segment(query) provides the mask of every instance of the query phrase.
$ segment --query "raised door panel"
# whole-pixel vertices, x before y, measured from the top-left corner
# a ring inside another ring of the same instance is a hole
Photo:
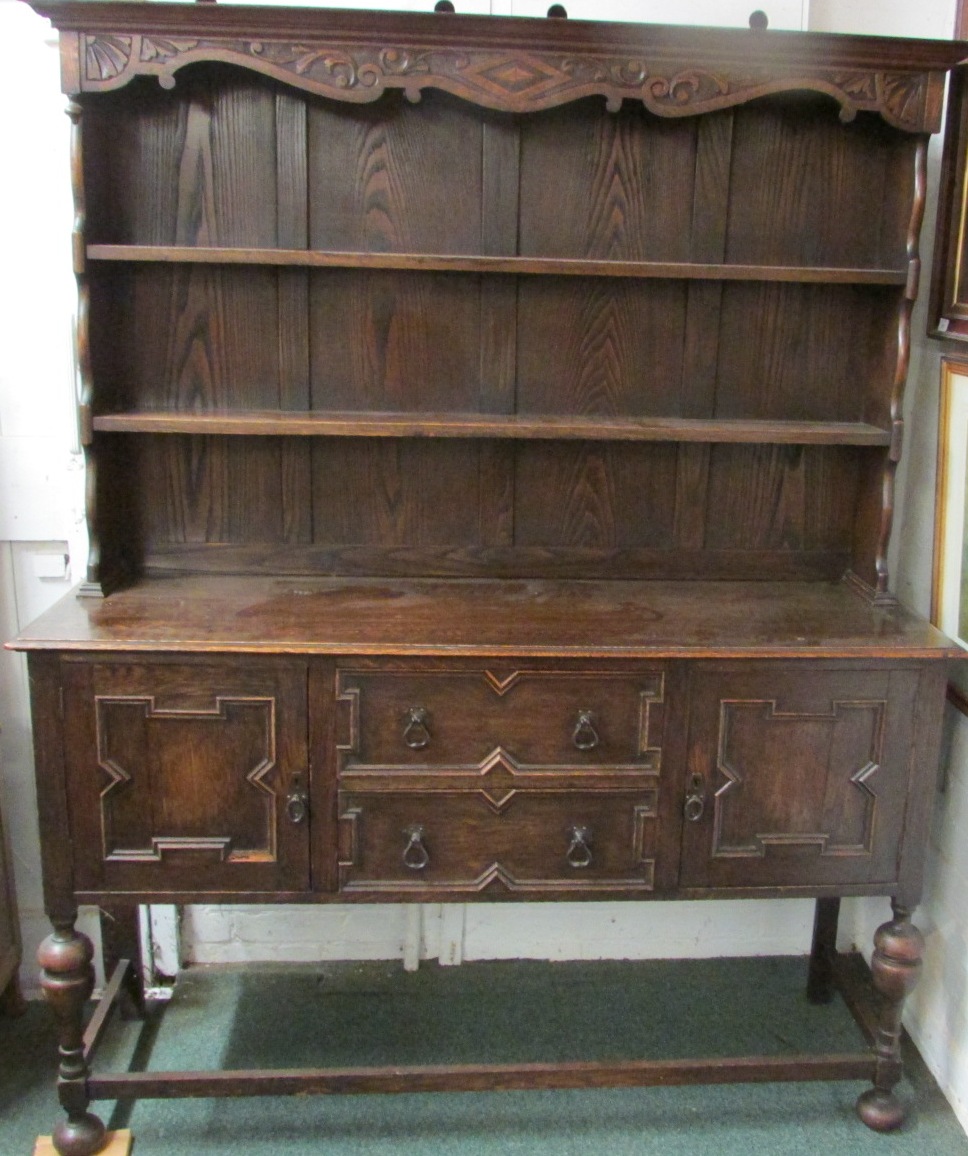
[[[176,662],[67,663],[65,669],[66,760],[77,888],[80,892],[105,890],[178,892],[302,890],[309,887],[309,821],[304,812],[286,806],[293,794],[308,791],[305,665],[246,661],[244,665]]]
[[[897,879],[911,766],[919,671],[910,669],[840,670],[807,662],[754,668],[723,665],[700,667],[692,678],[681,885],[686,888],[820,886],[828,885],[889,886]]]

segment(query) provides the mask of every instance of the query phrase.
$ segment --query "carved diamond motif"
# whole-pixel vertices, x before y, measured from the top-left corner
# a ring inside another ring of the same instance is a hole
[[[486,59],[468,68],[464,74],[473,78],[485,88],[493,92],[508,93],[518,96],[526,92],[532,92],[554,87],[569,80],[568,75],[538,56],[524,57],[506,57],[496,60]]]

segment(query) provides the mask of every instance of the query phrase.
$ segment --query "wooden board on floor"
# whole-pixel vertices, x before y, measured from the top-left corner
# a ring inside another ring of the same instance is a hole
[[[107,1143],[97,1156],[130,1156],[133,1143],[133,1137],[130,1129],[122,1129],[107,1134]],[[35,1146],[33,1156],[58,1156],[50,1136],[38,1136]]]

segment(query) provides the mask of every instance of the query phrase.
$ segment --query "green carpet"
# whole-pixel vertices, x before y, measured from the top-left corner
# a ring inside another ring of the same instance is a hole
[[[841,1001],[817,1008],[803,996],[804,960],[776,959],[630,963],[478,963],[450,969],[427,965],[408,975],[397,964],[361,964],[193,968],[180,977],[173,1001],[145,1027],[115,1021],[97,1061],[102,1071],[134,1063],[154,1069],[607,1059],[858,1050],[862,1040]],[[783,1156],[821,1152],[968,1156],[968,1138],[916,1057],[902,1091],[914,1108],[901,1133],[879,1137],[855,1120],[853,1102],[863,1085],[847,1083],[783,1084],[617,1090],[157,1101],[117,1106],[110,1126],[130,1126],[136,1135],[135,1156],[309,1156],[426,1156],[453,1153],[481,1156],[564,1156],[703,1153]],[[29,1153],[35,1135],[48,1131],[59,1116],[52,1089],[53,1031],[46,1008],[34,1004],[21,1020],[0,1020],[0,1153]],[[97,1106],[107,1119],[112,1105]]]

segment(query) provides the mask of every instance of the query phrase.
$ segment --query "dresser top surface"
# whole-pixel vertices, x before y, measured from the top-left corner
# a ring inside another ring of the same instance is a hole
[[[962,653],[929,623],[899,607],[873,607],[843,582],[679,582],[411,579],[180,577],[154,578],[103,599],[67,596],[7,645],[20,650],[143,651],[406,655],[634,657],[727,657],[944,658]]]

